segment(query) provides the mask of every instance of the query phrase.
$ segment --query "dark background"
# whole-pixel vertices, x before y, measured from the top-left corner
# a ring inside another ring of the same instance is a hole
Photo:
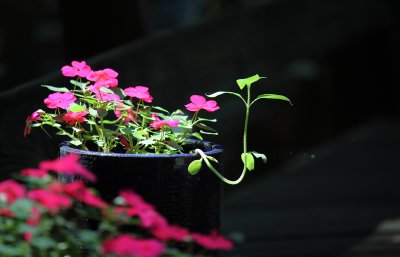
[[[266,154],[270,160],[266,166],[257,161],[255,171],[244,181],[242,189],[249,189],[260,180],[295,171],[282,168],[318,163],[324,164],[324,156],[332,152],[345,153],[349,158],[344,161],[370,161],[380,167],[364,150],[381,148],[396,157],[385,163],[392,170],[400,170],[395,158],[400,155],[399,145],[389,148],[373,139],[356,149],[358,158],[344,148],[335,148],[330,145],[360,141],[378,135],[357,133],[371,127],[386,128],[377,132],[381,136],[385,136],[385,142],[398,142],[400,102],[399,98],[400,38],[399,1],[327,0],[223,0],[169,1],[155,0],[121,1],[115,0],[111,2],[66,0],[2,0],[0,4],[0,128],[0,161],[3,177],[11,170],[34,165],[40,160],[57,156],[58,139],[48,138],[38,129],[28,139],[22,136],[25,117],[43,105],[42,100],[48,93],[39,84],[65,84],[59,69],[73,60],[86,60],[95,70],[109,67],[118,71],[121,87],[139,84],[149,85],[156,104],[172,109],[182,108],[191,94],[201,94],[224,90],[236,90],[235,80],[257,73],[269,77],[254,86],[255,93],[274,93],[287,95],[295,105],[274,101],[259,102],[254,107],[250,121],[249,148]],[[218,98],[221,110],[210,116],[218,119],[219,138],[208,138],[225,146],[225,171],[228,177],[235,177],[241,170],[240,160],[243,112],[239,100],[226,96]],[[385,191],[384,197],[393,197],[393,193],[382,183],[376,187]],[[226,187],[226,194],[241,188],[237,188]],[[386,172],[379,169],[376,177]],[[340,180],[347,185],[346,175]]]

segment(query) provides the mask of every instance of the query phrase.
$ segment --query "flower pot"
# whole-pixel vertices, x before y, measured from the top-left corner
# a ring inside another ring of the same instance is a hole
[[[198,154],[131,154],[107,153],[79,150],[62,144],[60,148],[60,155],[63,156],[72,153],[79,155],[81,164],[97,176],[97,182],[94,186],[101,194],[103,198],[109,201],[115,197],[121,189],[131,189],[138,193],[147,201],[154,205],[158,211],[166,217],[171,224],[177,224],[185,227],[195,232],[208,233],[212,230],[220,228],[220,205],[222,190],[222,183],[204,164],[198,175],[190,175],[187,170],[188,165],[194,160],[199,159]],[[192,140],[189,145],[193,149],[198,148],[202,149],[204,153],[217,159],[221,162],[222,152],[221,146],[209,142]],[[65,175],[59,178],[64,182],[81,179]],[[223,167],[216,165],[219,170]]]

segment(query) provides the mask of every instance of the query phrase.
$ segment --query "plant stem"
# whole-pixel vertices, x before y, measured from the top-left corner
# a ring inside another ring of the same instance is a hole
[[[195,152],[199,153],[202,159],[206,164],[210,170],[214,172],[222,181],[230,185],[235,185],[240,183],[243,179],[246,173],[247,169],[247,159],[245,156],[244,160],[244,164],[242,172],[239,178],[235,180],[230,180],[226,178],[215,169],[209,161],[206,154],[201,150],[199,149],[195,149]],[[250,100],[251,96],[250,91],[250,86],[247,86],[247,97],[246,108],[243,137],[243,154],[246,155],[247,151],[247,140],[248,124],[250,109]]]

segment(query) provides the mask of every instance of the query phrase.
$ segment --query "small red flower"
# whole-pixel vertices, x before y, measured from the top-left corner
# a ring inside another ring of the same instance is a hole
[[[62,208],[67,208],[71,206],[72,204],[71,200],[66,196],[53,192],[42,189],[35,189],[28,192],[28,198],[30,199],[38,202],[46,208],[52,213],[56,213]]]
[[[58,159],[49,161],[42,161],[39,165],[40,169],[62,173],[81,176],[85,178],[89,181],[94,182],[96,181],[96,176],[89,171],[85,168],[79,163],[79,156],[75,154],[69,154]]]
[[[44,100],[44,102],[48,107],[49,108],[53,109],[57,108],[68,109],[72,103],[76,100],[76,98],[73,93],[69,92],[62,93],[58,92],[51,94]]]
[[[24,196],[26,192],[24,187],[18,183],[12,180],[6,180],[2,182],[0,182],[0,201],[4,199],[7,203],[11,203],[20,198]]]
[[[126,256],[145,257],[156,257],[160,256],[164,253],[165,249],[164,245],[160,242],[156,240],[152,239],[137,239],[129,235],[122,234],[120,236],[108,239],[102,243],[102,250],[103,254],[114,254]]]
[[[69,124],[71,126],[75,125],[77,123],[82,123],[87,120],[86,119],[85,116],[89,113],[86,111],[75,112],[69,111],[63,116],[63,120]]]
[[[67,66],[69,65],[63,66],[61,70],[63,75],[67,77],[73,77],[77,76],[82,77],[86,77],[91,71],[91,70],[90,66],[87,65],[85,61],[80,62],[76,61],[72,61],[72,66]]]
[[[215,231],[212,231],[210,235],[206,235],[195,233],[192,234],[192,237],[195,242],[200,245],[207,249],[212,250],[229,250],[233,248],[233,243],[229,240],[220,235]]]
[[[186,109],[190,111],[197,112],[203,109],[209,112],[213,112],[219,109],[220,107],[218,106],[216,101],[212,100],[207,101],[203,96],[197,95],[192,95],[190,98],[191,103],[185,105]]]
[[[129,87],[125,89],[124,88],[124,93],[128,96],[137,98],[142,100],[145,102],[151,103],[153,99],[154,98],[150,95],[149,90],[147,87],[141,86],[138,86],[134,87]]]

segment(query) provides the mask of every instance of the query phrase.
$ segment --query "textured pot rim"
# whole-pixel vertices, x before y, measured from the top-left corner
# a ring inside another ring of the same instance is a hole
[[[60,144],[60,150],[63,149],[70,153],[74,153],[80,155],[102,156],[109,157],[117,157],[122,158],[126,157],[133,158],[191,158],[199,156],[199,154],[195,153],[170,154],[154,154],[156,153],[138,154],[116,153],[111,152],[107,153],[94,151],[83,150],[74,148],[67,145],[67,141]],[[207,155],[214,155],[223,152],[223,149],[221,145],[213,143],[208,141],[198,140],[189,139],[188,142],[192,142],[196,144],[201,144],[206,147],[210,147],[212,149],[208,151],[203,151]]]

